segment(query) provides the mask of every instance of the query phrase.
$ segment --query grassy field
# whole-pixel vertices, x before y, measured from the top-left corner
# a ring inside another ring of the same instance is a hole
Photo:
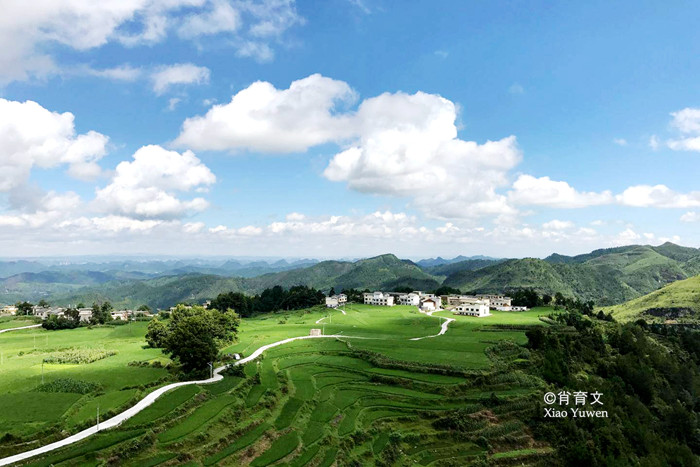
[[[21,316],[0,316],[0,330],[26,326],[31,325],[38,324],[36,320],[33,318]]]
[[[9,332],[0,335],[0,407],[7,407],[13,410],[0,410],[0,434],[7,433],[16,436],[30,437],[35,434],[47,434],[66,427],[74,427],[95,419],[98,403],[103,414],[118,409],[147,391],[144,386],[156,384],[168,375],[167,370],[160,368],[128,366],[129,361],[163,359],[161,351],[156,349],[144,349],[146,322],[135,322],[128,325],[115,327],[85,328],[57,331],[46,331],[41,328]],[[47,358],[64,355],[70,348],[75,353],[105,350],[116,354],[90,363],[82,364],[44,363],[42,376],[42,362]],[[61,379],[67,379],[90,383],[97,386],[97,391],[87,394],[42,392],[40,386]],[[19,318],[15,323],[24,323]]]
[[[453,317],[448,311],[430,317],[406,306],[389,308],[351,305],[345,311],[318,309],[256,317],[242,322],[238,341],[224,352],[248,355],[260,346],[289,337],[307,335],[313,327],[348,338],[297,341],[268,350],[261,358],[245,366],[245,377],[228,376],[216,385],[186,386],[169,393],[121,427],[35,461],[34,465],[94,465],[116,456],[122,465],[271,465],[290,466],[347,464],[430,465],[451,461],[462,465],[483,457],[513,461],[521,451],[524,458],[545,451],[535,443],[515,416],[535,391],[540,391],[541,382],[520,373],[515,366],[504,368],[503,361],[527,358],[527,351],[516,345],[524,343],[526,326],[546,325],[537,318],[550,313],[550,308],[521,312],[497,312],[487,319],[457,316],[445,335],[411,342],[411,338],[438,334],[442,317]],[[40,394],[60,397],[49,420],[34,420],[46,426],[79,423],[99,403],[117,405],[142,392],[129,387],[135,377],[126,371],[158,369],[126,366],[123,362],[160,357],[158,350],[142,349],[143,326],[50,332],[43,354],[61,345],[57,341],[77,343],[77,339],[89,339],[118,354],[89,364],[73,366],[71,378],[99,382],[106,388],[103,395]],[[37,386],[37,373],[20,377],[25,366],[13,364],[1,381],[13,397],[29,400],[37,394],[26,389]],[[46,331],[17,331],[12,360],[34,356],[32,336],[37,335],[37,348]],[[458,436],[440,426],[440,420],[458,410],[474,420],[467,431]],[[46,376],[68,371],[67,365],[57,365]],[[105,365],[100,377],[93,366]],[[157,381],[162,373],[151,373],[151,381]],[[18,450],[9,443],[4,444],[6,450]],[[0,335],[0,347],[9,345]],[[123,372],[116,378],[109,369]],[[25,347],[24,356],[16,356]]]

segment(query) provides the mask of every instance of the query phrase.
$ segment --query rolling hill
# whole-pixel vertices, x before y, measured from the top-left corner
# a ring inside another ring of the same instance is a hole
[[[559,292],[565,295],[593,301],[600,305],[612,305],[639,297],[672,282],[700,274],[700,250],[678,246],[671,243],[666,243],[657,247],[636,245],[598,250],[584,255],[574,256],[553,255],[543,260],[531,258],[510,260],[475,270],[463,270],[454,272],[445,278],[443,285],[449,286],[472,292],[497,292],[518,288],[531,287],[540,292],[553,294]]]
[[[610,307],[605,311],[611,311],[618,321],[630,321],[642,318],[653,321],[664,321],[668,319],[697,322],[700,315],[700,275],[674,282],[660,289],[622,304]]]
[[[166,308],[183,301],[201,301],[216,297],[219,293],[233,291],[255,294],[277,285],[287,288],[296,285],[305,285],[324,290],[334,287],[339,290],[347,288],[392,289],[402,286],[424,289],[435,289],[440,283],[409,260],[401,260],[392,254],[388,254],[355,262],[325,261],[305,268],[268,274],[252,278],[226,277],[215,275],[190,274],[160,277],[152,279],[136,281],[115,281],[93,286],[85,287],[62,294],[55,294],[48,299],[53,304],[74,304],[80,302],[89,303],[108,300],[118,307],[134,307],[144,303],[154,308]]]

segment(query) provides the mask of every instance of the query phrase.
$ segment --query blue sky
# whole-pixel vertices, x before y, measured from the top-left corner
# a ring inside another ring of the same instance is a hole
[[[332,0],[321,2],[282,0],[129,0],[103,5],[88,1],[56,1],[28,13],[19,0],[10,0],[0,24],[0,145],[0,255],[165,254],[349,257],[391,252],[413,258],[441,255],[543,256],[555,252],[572,254],[621,244],[675,242],[699,248],[700,194],[696,187],[700,146],[700,94],[697,17],[700,7],[693,2],[675,2],[673,9],[659,2],[440,1]]]

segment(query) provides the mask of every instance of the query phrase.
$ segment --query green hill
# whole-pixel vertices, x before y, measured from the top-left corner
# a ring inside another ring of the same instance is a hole
[[[655,321],[663,321],[669,319],[677,319],[681,321],[697,321],[700,314],[700,275],[683,280],[677,281],[651,293],[619,305],[608,308],[619,321],[631,321],[640,318]]]
[[[475,270],[461,270],[448,275],[442,284],[466,291],[479,292],[498,292],[516,288],[531,287],[540,292],[553,294],[557,292],[586,300],[591,300],[601,305],[613,305],[642,296],[672,282],[700,274],[700,250],[678,246],[670,242],[657,247],[636,245],[598,250],[587,254],[572,257],[555,254],[543,260],[529,258],[512,260]]]
[[[214,275],[191,274],[161,277],[149,280],[108,282],[97,286],[86,287],[63,294],[55,294],[49,298],[49,302],[55,304],[74,304],[79,302],[90,303],[94,301],[109,301],[118,307],[134,307],[145,303],[154,308],[166,308],[180,302],[189,301],[201,302],[214,297],[223,292],[233,291],[257,294],[278,284],[286,288],[297,285],[305,285],[324,290],[334,287],[338,290],[348,288],[391,289],[402,286],[418,289],[430,290],[439,286],[439,281],[423,271],[411,261],[401,260],[392,254],[388,254],[355,262],[325,261],[306,268],[267,274],[255,278],[225,277]]]

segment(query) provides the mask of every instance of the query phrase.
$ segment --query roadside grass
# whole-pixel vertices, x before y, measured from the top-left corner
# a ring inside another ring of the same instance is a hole
[[[201,390],[197,385],[189,385],[176,388],[166,393],[149,406],[131,418],[124,422],[123,426],[137,426],[143,424],[151,423],[159,418],[164,416],[192,398],[196,394]]]

